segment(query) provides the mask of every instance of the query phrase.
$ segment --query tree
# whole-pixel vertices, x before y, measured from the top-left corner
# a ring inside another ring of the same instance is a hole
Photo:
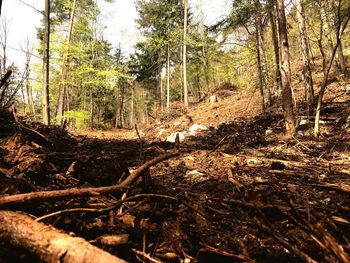
[[[176,44],[180,43],[180,25],[183,19],[183,7],[180,1],[176,0],[167,1],[155,0],[148,1],[140,0],[137,3],[137,9],[139,13],[139,18],[137,21],[146,40],[137,44],[137,51],[133,58],[133,71],[137,76],[137,81],[145,81],[143,80],[153,81],[157,80],[158,92],[155,92],[160,106],[162,106],[164,92],[160,91],[161,87],[163,88],[162,72],[164,67],[166,68],[167,107],[170,105],[170,69],[172,62],[176,60],[175,52],[171,52],[169,46],[173,50],[177,48]]]
[[[300,43],[301,51],[303,62],[303,71],[302,69],[303,78],[305,82],[305,100],[309,106],[313,103],[314,99],[314,94],[312,74],[311,70],[310,53],[309,46],[307,42],[307,35],[305,18],[304,5],[304,0],[298,0],[295,2],[296,6],[296,11],[297,17],[300,36]]]
[[[327,86],[328,77],[335,57],[338,48],[341,41],[341,38],[349,22],[350,18],[350,6],[346,6],[342,13],[341,10],[341,0],[339,0],[338,11],[338,17],[336,35],[336,43],[332,50],[330,59],[327,66],[321,85],[318,97],[316,112],[315,116],[314,135],[316,137],[319,135],[320,131],[320,126],[319,126],[321,111],[323,96],[326,90]]]
[[[26,60],[25,79],[25,83],[27,103],[29,108],[29,111],[34,118],[35,120],[35,107],[33,97],[32,86],[29,79],[30,75],[30,63],[32,51],[33,50],[30,46],[29,40],[27,38],[26,47]]]
[[[286,18],[285,13],[284,0],[277,0],[277,10],[279,26],[279,34],[281,54],[282,79],[282,107],[284,112],[285,130],[286,128],[285,134],[287,138],[291,137],[295,132],[296,128],[294,112],[292,96],[291,81],[290,58],[288,38]]]
[[[280,62],[280,50],[278,40],[277,30],[276,25],[276,21],[275,8],[276,4],[275,0],[269,0],[268,3],[267,9],[270,22],[271,30],[271,34],[274,50],[275,73],[275,78],[274,76],[277,94],[278,93],[279,95],[282,89],[281,75]]]
[[[67,91],[67,67],[69,52],[71,41],[74,20],[76,8],[76,4],[77,0],[74,0],[73,3],[67,31],[66,51],[64,52],[62,65],[61,68],[61,77],[62,81],[59,90],[58,104],[57,115],[58,121],[62,126],[63,124],[63,118],[65,110],[66,105]]]
[[[50,58],[50,0],[45,0],[44,24],[45,32],[45,39],[44,37],[45,49],[43,59],[43,69],[44,74],[43,79],[43,121],[46,125],[50,125],[50,113],[49,84]]]
[[[183,35],[183,48],[182,46],[183,58],[182,63],[183,69],[182,73],[183,79],[183,93],[184,103],[187,108],[188,106],[188,95],[187,76],[187,43],[186,45],[187,37],[187,31],[188,11],[188,0],[183,0],[184,6],[184,16]]]

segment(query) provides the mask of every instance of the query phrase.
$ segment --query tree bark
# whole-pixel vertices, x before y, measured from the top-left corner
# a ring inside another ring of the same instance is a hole
[[[269,0],[267,11],[268,9],[268,14],[271,26],[272,38],[274,49],[275,72],[275,82],[277,94],[280,95],[282,90],[281,72],[280,57],[280,48],[278,42],[278,37],[276,25],[275,6],[275,1],[273,0]]]
[[[295,5],[296,3],[297,12],[296,10],[300,37],[300,43],[303,62],[303,71],[302,71],[304,82],[305,80],[305,100],[308,105],[312,104],[314,100],[314,94],[312,74],[311,68],[310,55],[309,46],[307,42],[307,35],[305,18],[304,5],[304,0],[296,0]]]
[[[131,91],[130,108],[129,125],[130,128],[134,127],[134,86],[131,86]]]
[[[315,118],[314,135],[316,137],[319,135],[320,131],[319,123],[320,119],[321,111],[323,96],[325,92],[327,86],[327,82],[330,70],[332,66],[334,58],[341,40],[342,35],[349,22],[350,18],[350,16],[344,19],[346,20],[345,21],[342,27],[342,21],[339,21],[337,30],[336,39],[336,44],[332,51],[329,63],[325,72],[323,80],[321,84],[321,85],[318,97],[316,112]]]
[[[45,35],[44,41],[45,47],[43,59],[44,74],[43,79],[43,120],[44,124],[49,125],[50,125],[50,110],[49,89],[49,72],[50,40],[50,0],[45,0],[45,11],[44,15]]]
[[[292,137],[294,135],[296,128],[294,112],[291,84],[290,56],[288,39],[286,18],[285,13],[284,0],[277,0],[277,8],[279,27],[279,34],[281,54],[282,78],[282,106],[284,113],[285,128],[286,130],[285,132],[286,138]]]
[[[320,11],[323,29],[323,33],[325,37],[327,42],[328,54],[329,57],[328,62],[326,60],[326,65],[328,64],[330,59],[331,59],[333,48],[334,50],[334,45],[331,36],[330,28],[328,19],[326,18],[328,17],[326,7],[326,1],[322,1],[320,7]],[[334,70],[338,73],[340,72],[340,68],[337,61],[334,62],[336,63],[332,63]],[[326,71],[326,69],[323,70]]]
[[[32,91],[32,86],[31,86],[29,78],[30,78],[30,70],[29,66],[31,57],[31,52],[29,46],[29,40],[27,40],[26,47],[26,69],[25,84],[27,100],[28,108],[31,115],[32,113],[34,120],[35,118],[35,109]]]
[[[337,2],[339,6],[336,5],[334,0],[330,0],[329,2],[328,0],[328,9],[330,16],[332,28],[333,33],[335,38],[337,37],[337,19],[338,13],[336,10],[340,8],[341,2],[341,0]],[[339,72],[344,75],[347,75],[347,70],[346,61],[344,56],[342,43],[340,40],[339,45],[337,51],[338,58],[337,63]]]
[[[263,31],[262,20],[259,0],[255,0],[256,12],[257,12],[255,17],[256,37],[256,44],[258,67],[259,79],[260,91],[263,99],[262,106],[264,112],[266,108],[271,105],[271,93],[267,83],[268,79],[268,75],[267,68],[265,48],[264,44]]]
[[[166,73],[167,77],[167,83],[166,87],[167,91],[167,97],[166,95],[167,101],[166,106],[168,110],[170,106],[170,52],[169,45],[168,43],[167,50],[167,75]]]
[[[92,245],[82,238],[76,237],[63,233],[52,227],[39,222],[34,221],[33,218],[24,214],[10,211],[0,211],[0,240],[11,243],[14,247],[21,247],[38,256],[42,261],[47,262],[81,263],[125,263],[127,262],[106,252]]]
[[[183,0],[184,6],[184,17],[183,36],[183,66],[183,83],[184,103],[187,108],[189,104],[188,99],[188,94],[187,75],[187,43],[186,45],[187,39],[187,30],[188,10],[188,0]]]

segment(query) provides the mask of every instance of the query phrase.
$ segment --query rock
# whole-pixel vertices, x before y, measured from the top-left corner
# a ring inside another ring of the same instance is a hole
[[[217,96],[215,95],[211,95],[209,98],[209,102],[210,104],[214,104],[214,103],[218,102]]]
[[[185,138],[187,133],[186,131],[181,131],[183,132],[175,132],[171,134],[171,135],[166,138],[166,141],[171,142],[173,142],[174,143],[176,139],[176,135],[179,134],[179,141],[182,142],[183,142]]]
[[[195,136],[198,132],[205,130],[209,130],[208,129],[205,125],[196,124],[193,124],[189,129],[189,133],[191,136]]]

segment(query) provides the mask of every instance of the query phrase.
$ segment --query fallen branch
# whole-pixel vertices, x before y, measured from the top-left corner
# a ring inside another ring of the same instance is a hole
[[[123,181],[119,184],[111,186],[82,188],[80,189],[76,188],[63,190],[45,191],[21,194],[8,196],[0,197],[0,207],[5,207],[5,206],[25,204],[33,202],[53,200],[67,198],[85,197],[92,196],[96,196],[113,192],[119,192],[124,190],[130,185],[137,180],[138,177],[142,175],[142,173],[154,165],[158,163],[168,159],[179,155],[178,151],[173,153],[170,153],[159,156],[145,163],[141,166],[135,170]]]
[[[316,184],[312,185],[314,186],[325,189],[332,190],[342,193],[350,194],[350,185],[345,183],[326,183],[322,184]]]
[[[86,263],[125,263],[127,262],[106,252],[90,244],[82,238],[77,237],[73,237],[67,234],[63,233],[52,227],[39,222],[35,222],[32,218],[27,215],[10,211],[0,211],[0,240],[2,240],[10,243],[16,247],[21,247],[31,253],[36,254],[43,262]]]

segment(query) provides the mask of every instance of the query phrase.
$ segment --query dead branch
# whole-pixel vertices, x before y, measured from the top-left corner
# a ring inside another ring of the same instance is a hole
[[[106,252],[90,244],[82,238],[77,237],[73,237],[67,234],[63,233],[52,227],[39,222],[35,222],[32,218],[27,215],[10,211],[0,211],[0,240],[9,242],[14,246],[23,248],[39,257],[45,262],[86,263],[125,263],[127,262]]]
[[[151,257],[150,255],[142,251],[137,250],[133,248],[132,247],[132,251],[136,254],[139,255],[145,259],[147,259],[151,262],[156,263],[162,263],[162,261],[160,261]]]
[[[138,177],[142,175],[142,173],[154,165],[158,163],[168,159],[179,155],[178,151],[173,153],[170,153],[159,156],[145,163],[134,171],[123,181],[119,184],[110,186],[100,187],[96,187],[82,188],[80,189],[76,188],[63,190],[45,191],[21,194],[8,196],[0,197],[0,207],[5,207],[5,206],[25,204],[33,202],[54,200],[66,198],[84,197],[93,196],[115,192],[119,192],[125,189],[138,179]]]

